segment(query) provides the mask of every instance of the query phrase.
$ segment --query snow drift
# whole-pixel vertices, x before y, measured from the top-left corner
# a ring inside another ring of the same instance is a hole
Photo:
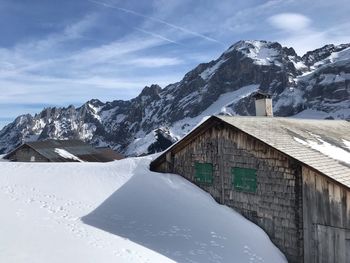
[[[37,263],[46,262],[190,262],[286,262],[285,258],[261,229],[229,208],[218,204],[206,193],[180,176],[169,174],[159,174],[148,171],[148,167],[151,157],[131,158],[111,163],[22,163],[0,162],[0,205],[1,209],[0,262],[33,262]]]

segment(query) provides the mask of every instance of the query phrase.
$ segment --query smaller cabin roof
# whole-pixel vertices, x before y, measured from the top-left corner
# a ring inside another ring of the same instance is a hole
[[[13,153],[23,147],[27,146],[31,148],[47,159],[52,162],[75,162],[79,161],[94,162],[107,162],[116,160],[109,155],[111,154],[107,154],[94,148],[90,145],[82,141],[78,140],[56,140],[50,139],[48,140],[40,141],[26,142],[8,154],[4,158],[6,159]]]
[[[118,160],[126,158],[121,154],[115,151],[109,147],[96,147],[95,149],[101,153],[105,156],[110,158],[114,160]]]

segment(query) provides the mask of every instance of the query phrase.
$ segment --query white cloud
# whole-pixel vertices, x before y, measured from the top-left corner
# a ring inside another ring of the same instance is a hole
[[[231,13],[233,14],[225,18],[222,23],[223,27],[223,33],[227,35],[227,29],[237,34],[241,34],[249,32],[253,32],[253,31],[258,29],[261,25],[261,17],[265,17],[267,15],[272,13],[282,5],[286,5],[291,0],[270,0],[257,5],[247,7],[241,10],[236,11]]]
[[[294,32],[307,29],[310,25],[311,23],[311,19],[301,14],[295,13],[282,13],[269,17],[268,22],[273,26],[279,29],[285,30],[286,31],[290,31]]]
[[[4,80],[0,78],[0,105],[0,117],[8,117],[13,115],[9,111],[8,114],[2,115],[1,104],[7,104],[11,103],[20,104],[40,104],[67,105],[70,103],[82,103],[92,98],[97,98],[103,101],[109,101],[117,99],[129,99],[138,95],[141,90],[144,86],[156,83],[162,86],[178,81],[181,76],[175,73],[171,75],[154,75],[150,76],[133,78],[125,77],[109,77],[94,75],[89,77],[73,78],[75,79],[37,76],[23,74],[11,79]]]
[[[296,50],[299,55],[304,55],[307,51],[311,51],[321,47],[328,44],[333,44],[338,45],[344,43],[350,43],[350,31],[348,28],[348,33],[344,33],[347,31],[343,31],[344,35],[338,32],[331,28],[331,29],[324,31],[319,31],[311,29],[300,32],[297,34],[286,35],[276,40],[283,44],[281,45],[292,46]]]
[[[335,26],[330,26],[327,28],[323,27],[319,29],[312,25],[312,20],[305,16],[297,13],[283,13],[269,17],[267,21],[275,28],[280,30],[276,32],[277,38],[273,39],[284,45],[293,47],[299,55],[302,55],[309,51],[319,48],[327,44],[338,44],[350,42],[350,23],[339,23]]]

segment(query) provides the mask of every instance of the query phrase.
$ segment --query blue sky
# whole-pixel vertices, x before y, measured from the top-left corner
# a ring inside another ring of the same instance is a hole
[[[62,0],[58,1],[40,0],[0,0],[0,123],[0,127],[12,120],[19,114],[39,112],[45,106],[67,106],[71,104],[78,106],[92,98],[108,101],[119,99],[129,99],[136,96],[144,86],[155,83],[163,86],[180,80],[184,74],[201,62],[208,62],[216,58],[234,42],[244,39],[260,39],[278,41],[285,46],[293,46],[299,55],[328,43],[350,43],[350,6],[348,0],[272,0],[268,1],[256,0],[130,0],[126,1],[110,0]]]

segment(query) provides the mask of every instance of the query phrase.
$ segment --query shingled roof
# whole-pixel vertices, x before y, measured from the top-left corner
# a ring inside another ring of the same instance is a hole
[[[95,149],[101,153],[105,156],[113,160],[120,160],[126,158],[123,155],[115,151],[109,147],[96,147]]]
[[[98,162],[107,162],[115,160],[115,159],[108,155],[94,148],[90,145],[79,140],[53,140],[49,140],[39,141],[27,142],[20,146],[16,149],[5,156],[4,159],[11,155],[16,150],[26,145],[28,146],[50,161],[53,162],[70,162],[75,161]]]
[[[177,143],[174,147],[179,147],[182,141],[190,141],[193,134],[197,133],[202,128],[209,127],[208,123],[215,122],[222,122],[236,128],[298,161],[312,168],[329,177],[350,188],[350,124],[348,121],[336,120],[320,120],[268,117],[212,116]]]

